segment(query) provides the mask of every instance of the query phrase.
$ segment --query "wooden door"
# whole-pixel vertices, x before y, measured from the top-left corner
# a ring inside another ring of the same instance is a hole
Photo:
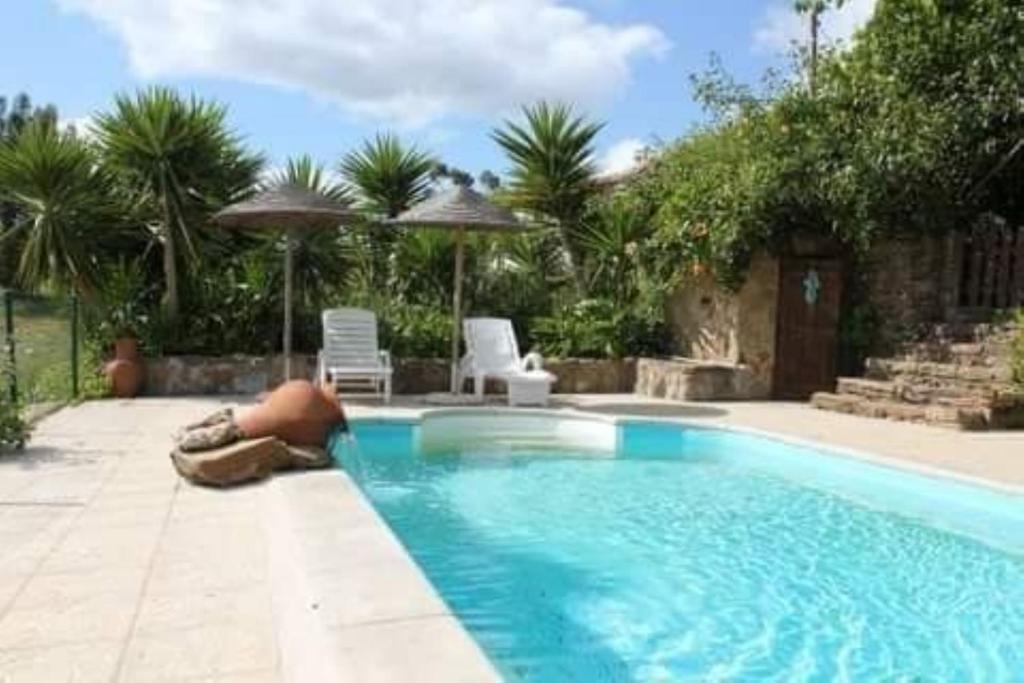
[[[774,391],[777,398],[805,400],[816,391],[833,391],[835,386],[839,346],[839,322],[842,287],[842,267],[839,259],[820,257],[783,257],[780,266],[780,277]]]

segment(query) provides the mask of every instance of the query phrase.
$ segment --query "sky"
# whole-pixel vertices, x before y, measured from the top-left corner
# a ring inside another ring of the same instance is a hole
[[[543,98],[573,103],[578,111],[605,123],[596,144],[596,162],[603,171],[620,171],[633,163],[637,149],[679,137],[701,120],[702,111],[692,99],[688,76],[706,68],[713,53],[738,80],[755,83],[768,66],[785,66],[793,40],[805,40],[806,22],[792,11],[792,0],[34,0],[6,3],[3,12],[4,56],[0,61],[0,95],[27,91],[37,103],[55,103],[62,118],[86,125],[90,114],[108,108],[114,94],[153,84],[167,85],[227,104],[231,126],[275,167],[291,156],[308,153],[331,169],[347,151],[378,131],[394,131],[447,163],[471,171],[507,172],[507,162],[488,134],[497,124],[517,117],[520,106]],[[845,40],[872,15],[875,0],[852,0],[823,22],[829,40]]]

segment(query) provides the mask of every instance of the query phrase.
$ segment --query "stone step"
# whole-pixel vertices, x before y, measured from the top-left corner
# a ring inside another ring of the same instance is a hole
[[[934,426],[970,430],[988,429],[991,422],[990,410],[980,407],[971,407],[910,404],[895,400],[876,399],[850,394],[841,394],[818,392],[811,397],[811,404],[819,409],[866,417],[921,423]]]
[[[899,398],[899,386],[894,382],[867,378],[839,377],[837,381],[836,394],[846,396],[854,396],[878,400],[891,399],[895,400]]]
[[[858,396],[875,400],[893,400],[917,405],[926,404],[950,405],[963,407],[972,406],[986,406],[990,404],[1004,387],[987,384],[964,383],[955,380],[939,381],[917,381],[911,382],[899,379],[893,381],[859,378],[842,377],[837,380],[836,394]]]
[[[1005,363],[1009,355],[1009,343],[986,342],[982,343],[956,343],[948,344],[929,342],[906,344],[898,358],[905,361],[948,363],[967,366],[996,366]]]
[[[955,382],[966,385],[971,384],[986,385],[997,384],[1001,385],[1012,383],[1013,373],[1008,364],[984,365],[971,365],[902,359],[870,358],[866,362],[866,376],[872,380],[889,381],[902,380],[909,383],[922,381],[929,382],[940,380],[944,382]]]

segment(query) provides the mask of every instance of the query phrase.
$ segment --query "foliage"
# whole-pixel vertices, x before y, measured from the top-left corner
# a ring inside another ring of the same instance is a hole
[[[431,157],[413,146],[406,146],[395,134],[377,134],[374,139],[365,141],[361,149],[352,151],[345,155],[340,166],[340,171],[347,182],[357,189],[364,207],[377,214],[392,218],[429,195],[430,175],[436,164]]]
[[[434,307],[393,303],[378,310],[382,348],[388,348],[395,357],[418,358],[444,358],[450,355],[452,320],[450,312]]]
[[[1014,375],[1015,382],[1024,388],[1024,308],[1017,312],[1015,324],[1016,330],[1011,342],[1010,355],[1011,365]]]
[[[171,324],[165,320],[158,338],[162,340],[161,353],[217,355],[227,353],[268,354],[280,349],[282,336],[283,276],[280,253],[271,247],[246,252],[220,262],[220,267],[204,269],[189,281],[187,292],[187,305],[182,314],[181,324]],[[313,348],[308,317],[297,311],[293,333],[296,350]]]
[[[571,357],[618,358],[637,355],[663,355],[667,348],[667,329],[659,314],[638,308],[622,308],[610,299],[585,299],[561,308],[552,316],[539,318],[533,321],[532,337],[543,353],[558,357]]]
[[[9,392],[10,383],[14,380],[14,369],[11,365],[5,351],[0,358],[0,451],[6,447],[22,447],[28,437],[28,430],[21,417],[20,408],[11,398]]]
[[[522,111],[524,123],[506,121],[503,128],[492,131],[492,137],[506,153],[513,165],[510,175],[509,196],[515,206],[534,212],[551,221],[558,227],[574,278],[580,292],[586,291],[582,265],[582,248],[577,241],[579,225],[587,200],[594,192],[593,141],[604,125],[576,115],[570,105],[541,102]]]
[[[146,275],[141,263],[123,259],[110,265],[103,271],[102,284],[97,297],[85,309],[91,340],[104,348],[109,348],[119,338],[129,337],[142,340],[145,347],[152,334],[156,315],[152,305],[154,297],[153,285],[147,283]]]
[[[429,155],[415,147],[406,145],[394,134],[376,134],[374,139],[364,141],[363,146],[346,154],[341,161],[340,170],[345,181],[357,190],[360,207],[375,217],[393,218],[428,196],[431,188],[431,173],[435,168],[435,162]],[[366,285],[374,291],[381,291],[389,285],[390,257],[396,241],[402,238],[402,230],[366,226],[364,234],[350,238],[351,244],[363,246],[366,255],[359,264]]]
[[[57,112],[55,106],[35,107],[27,94],[21,93],[9,99],[0,95],[0,145],[13,139],[29,122],[38,121],[56,124]],[[7,233],[12,230],[14,225],[21,222],[21,208],[18,204],[4,199],[0,191],[0,260],[0,287],[11,287],[15,286],[15,276],[24,238],[24,232],[12,235]]]
[[[849,49],[821,55],[815,96],[794,84],[772,82],[764,95],[737,85],[716,66],[695,81],[697,95],[713,116],[708,124],[664,150],[626,191],[635,201],[653,206],[654,241],[679,275],[709,271],[723,284],[734,286],[741,283],[751,256],[756,250],[783,251],[798,234],[829,237],[858,253],[880,237],[951,229],[970,222],[978,213],[990,209],[1017,223],[1024,218],[1019,182],[1024,166],[1024,109],[1024,85],[1016,76],[1024,67],[1024,16],[1018,4],[989,0],[926,3],[919,0],[880,0],[873,20],[855,37]]]
[[[226,127],[226,111],[221,105],[192,98],[187,100],[171,89],[152,88],[130,96],[122,95],[115,98],[113,112],[98,114],[95,131],[104,163],[117,172],[120,180],[142,210],[146,225],[155,225],[162,250],[166,311],[170,320],[176,321],[181,305],[179,278],[180,262],[196,262],[200,253],[201,228],[208,214],[252,188],[263,159],[245,152],[237,136]]]
[[[52,123],[36,121],[25,126],[15,138],[0,145],[0,195],[19,206],[18,222],[3,235],[3,245],[23,235],[17,272],[20,283],[32,289],[50,286],[60,289],[71,288],[87,294],[96,288],[99,264],[96,257],[102,229],[113,220],[109,175],[99,166],[91,148],[71,134],[58,132]]]

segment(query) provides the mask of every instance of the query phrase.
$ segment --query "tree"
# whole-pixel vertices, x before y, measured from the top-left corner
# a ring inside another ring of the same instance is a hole
[[[23,235],[17,273],[21,284],[31,288],[51,287],[72,289],[85,293],[91,293],[97,285],[97,245],[99,232],[111,221],[110,180],[87,145],[71,134],[59,132],[53,124],[45,120],[27,122],[16,137],[0,145],[0,193],[18,207],[18,221],[3,237],[4,243]]]
[[[340,171],[347,182],[357,189],[364,207],[376,213],[392,218],[429,195],[432,169],[436,166],[434,160],[427,154],[412,146],[406,146],[395,134],[377,134],[373,140],[366,140],[361,149],[347,153],[340,164]]]
[[[163,249],[164,304],[168,318],[173,323],[180,315],[179,271],[182,261],[195,260],[199,254],[200,230],[209,214],[253,186],[263,159],[245,151],[236,135],[227,128],[225,107],[193,98],[185,99],[171,89],[155,87],[132,95],[116,96],[113,111],[98,115],[95,130],[103,159],[149,214]]]
[[[35,107],[27,94],[21,93],[10,99],[0,96],[0,145],[6,140],[12,140],[26,125],[34,120],[43,121],[51,125],[57,125],[57,112],[54,106]],[[5,233],[21,220],[18,204],[0,199],[0,238],[4,243],[4,248],[0,252],[0,286],[8,286],[13,284],[16,277],[17,259],[21,252],[24,231],[5,237]]]
[[[810,47],[808,79],[809,91],[813,97],[816,93],[816,87],[818,60],[820,41],[820,20],[823,13],[831,7],[838,9],[844,5],[845,0],[795,0],[794,6],[797,12],[808,15],[810,27]]]
[[[473,187],[476,179],[467,171],[440,161],[435,161],[431,173],[431,177],[435,182],[441,179],[446,179],[455,185],[469,188]]]
[[[493,192],[501,187],[501,180],[499,176],[487,169],[486,169],[479,174],[478,179],[481,185],[489,191]]]
[[[395,134],[376,134],[374,139],[365,141],[361,149],[348,152],[341,161],[340,170],[346,181],[356,189],[362,207],[372,213],[391,219],[428,196],[431,189],[431,173],[435,166],[433,158],[413,146],[406,146]],[[353,238],[364,242],[369,256],[363,260],[363,279],[375,295],[387,287],[389,264],[395,240],[400,236],[399,230],[372,228],[364,232],[365,236]]]
[[[524,124],[506,121],[503,129],[494,129],[492,137],[506,153],[513,165],[511,172],[510,198],[518,206],[546,217],[557,226],[578,291],[585,292],[585,279],[581,266],[581,257],[577,236],[586,201],[595,191],[594,183],[593,140],[604,125],[576,115],[570,105],[541,103],[523,109]]]

